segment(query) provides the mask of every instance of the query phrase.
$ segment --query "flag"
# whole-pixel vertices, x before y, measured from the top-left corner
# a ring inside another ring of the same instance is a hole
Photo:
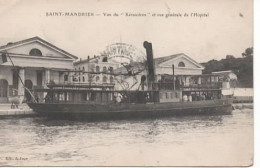
[[[2,53],[0,56],[0,64],[2,64],[6,62],[7,62],[7,57],[6,53]]]

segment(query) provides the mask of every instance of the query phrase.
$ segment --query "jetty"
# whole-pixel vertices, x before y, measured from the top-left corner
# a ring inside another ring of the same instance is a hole
[[[14,116],[19,117],[27,117],[36,115],[36,113],[30,108],[25,104],[22,104],[17,107],[19,108],[13,108],[12,110],[11,105],[12,104],[0,104],[0,118],[10,117]]]

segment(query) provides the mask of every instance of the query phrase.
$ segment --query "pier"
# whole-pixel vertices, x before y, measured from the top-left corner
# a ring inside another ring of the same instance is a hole
[[[11,104],[0,104],[0,118],[6,117],[11,116],[9,117],[14,116],[21,117],[32,116],[37,115],[37,114],[25,104],[22,104],[17,107],[19,108],[11,109]]]

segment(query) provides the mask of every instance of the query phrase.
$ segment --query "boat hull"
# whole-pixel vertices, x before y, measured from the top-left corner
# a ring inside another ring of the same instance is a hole
[[[126,118],[130,118],[137,117],[141,118],[146,117],[150,118],[159,117],[165,117],[173,115],[192,115],[207,114],[211,115],[218,114],[231,114],[232,110],[232,99],[223,99],[219,100],[214,100],[191,102],[178,102],[164,103],[142,104],[81,104],[56,104],[34,103],[28,103],[28,106],[33,109],[34,112],[44,115],[55,117],[73,117],[80,118],[82,117],[90,119],[107,119]]]

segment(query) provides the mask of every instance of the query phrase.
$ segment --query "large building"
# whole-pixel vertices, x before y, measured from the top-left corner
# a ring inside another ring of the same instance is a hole
[[[95,85],[109,85],[113,86],[115,84],[115,80],[114,71],[115,69],[119,68],[120,64],[107,60],[105,57],[99,56],[94,56],[94,57],[83,60],[81,60],[74,62],[74,68],[75,72],[72,75],[74,79],[74,83],[97,84]]]
[[[108,58],[103,56],[95,56],[84,60],[80,60],[74,63],[76,79],[77,83],[94,84],[107,84],[107,85],[111,84],[115,85],[115,89],[121,90],[122,89],[128,89],[135,90],[140,89],[142,75],[147,75],[147,69],[145,66],[144,62],[132,62],[128,65],[123,65],[120,63],[116,63]],[[184,85],[189,85],[192,76],[197,75],[202,75],[203,66],[183,53],[179,54],[163,57],[155,58],[154,60],[156,79],[157,81],[161,80],[163,75],[173,75],[173,64],[174,66],[174,75],[180,78]],[[147,85],[144,86],[147,88]]]
[[[26,93],[24,89],[23,84],[29,89],[36,88],[43,88],[46,84],[51,83],[60,83],[64,82],[64,75],[66,70],[73,70],[73,62],[78,58],[73,55],[38,37],[34,37],[28,39],[8,44],[0,47],[0,53],[8,53],[7,62],[0,65],[0,103],[7,103],[10,97],[16,96],[18,95],[22,101],[26,95]],[[14,67],[12,64],[13,61]]]
[[[171,74],[173,74],[173,69],[172,65],[174,65],[174,74],[177,75],[201,75],[204,68],[203,66],[194,60],[190,57],[182,53],[178,54],[177,54],[164,57],[155,58],[154,61],[155,61],[156,75]]]

